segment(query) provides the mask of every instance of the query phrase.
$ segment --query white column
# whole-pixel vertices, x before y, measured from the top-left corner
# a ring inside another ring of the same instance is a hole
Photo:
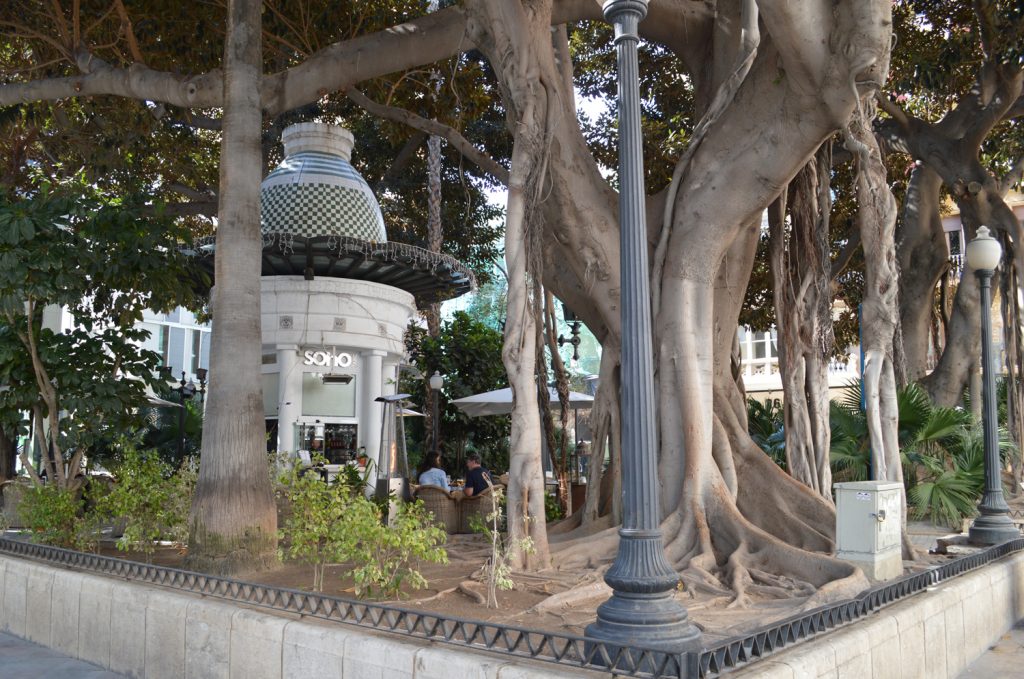
[[[359,438],[366,450],[368,457],[379,463],[379,456],[382,410],[382,404],[374,400],[384,393],[382,363],[387,352],[380,350],[369,350],[361,354],[362,359],[360,373],[360,397]]]
[[[301,415],[302,409],[301,399],[302,395],[302,370],[297,347],[293,346],[279,348],[277,352],[277,361],[279,369],[278,400],[278,433],[277,448],[279,452],[288,451],[294,453],[296,448],[295,424]]]

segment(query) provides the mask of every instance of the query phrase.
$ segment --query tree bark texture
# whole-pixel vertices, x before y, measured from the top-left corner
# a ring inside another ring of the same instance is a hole
[[[6,481],[14,478],[16,471],[16,464],[17,454],[16,445],[17,441],[15,436],[9,436],[6,431],[0,428],[0,482]]]
[[[922,302],[933,299],[936,287],[949,267],[949,247],[940,216],[940,200],[941,178],[927,166],[916,166],[911,173],[896,236],[896,244],[900,281],[900,318],[908,379],[915,382],[921,380],[929,371],[929,356],[935,306]]]
[[[276,560],[277,520],[266,451],[261,377],[260,276],[261,247],[259,197],[261,177],[261,113],[259,104],[261,56],[260,0],[229,0],[225,58],[225,106],[220,174],[220,219],[217,231],[216,282],[212,298],[213,332],[211,342],[211,371],[199,476],[190,515],[189,566],[209,572],[226,573],[268,565]]]
[[[826,142],[790,184],[788,207],[790,222],[788,228],[785,222],[785,193],[769,210],[770,235],[769,254],[772,273],[780,369],[784,393],[784,425],[787,465],[791,475],[831,502],[831,488],[828,365],[834,344],[831,313],[831,271],[829,239],[831,144]]]

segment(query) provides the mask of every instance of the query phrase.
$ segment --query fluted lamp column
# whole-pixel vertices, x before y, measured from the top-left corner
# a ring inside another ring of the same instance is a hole
[[[689,622],[686,608],[673,597],[680,577],[665,557],[661,532],[654,400],[652,335],[645,213],[637,47],[639,22],[646,16],[648,0],[605,0],[603,7],[605,18],[614,25],[618,67],[621,299],[622,338],[621,353],[622,473],[623,515],[618,555],[603,579],[613,590],[612,596],[597,609],[597,620],[586,629],[586,637],[616,645],[641,647],[679,654],[700,648],[700,632]]]
[[[978,508],[980,515],[973,522],[969,530],[969,541],[974,544],[993,545],[1020,537],[1020,532],[1009,517],[1009,508],[1003,495],[998,439],[997,409],[995,399],[995,376],[993,370],[991,318],[991,280],[1001,259],[1002,249],[999,241],[991,237],[989,229],[981,225],[975,238],[967,245],[966,256],[968,267],[974,270],[979,280],[982,345],[982,389],[983,409],[985,491]]]

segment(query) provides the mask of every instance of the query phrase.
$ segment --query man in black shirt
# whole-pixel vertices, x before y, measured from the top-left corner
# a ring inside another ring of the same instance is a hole
[[[480,494],[489,487],[490,473],[481,464],[481,460],[479,455],[475,453],[471,453],[467,458],[467,468],[466,481],[464,491],[465,496],[472,497]]]

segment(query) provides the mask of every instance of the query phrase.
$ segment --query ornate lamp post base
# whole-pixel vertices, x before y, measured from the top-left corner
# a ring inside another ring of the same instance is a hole
[[[660,531],[651,531],[620,529],[620,550],[615,562],[605,576],[605,580],[613,589],[613,595],[597,608],[597,620],[586,628],[585,636],[602,641],[675,653],[699,650],[701,643],[700,630],[689,622],[687,609],[673,597],[679,577],[665,559]]]
[[[998,544],[1021,537],[1021,532],[1006,513],[987,514],[982,513],[973,523],[969,530],[969,543],[977,545],[993,545]]]

